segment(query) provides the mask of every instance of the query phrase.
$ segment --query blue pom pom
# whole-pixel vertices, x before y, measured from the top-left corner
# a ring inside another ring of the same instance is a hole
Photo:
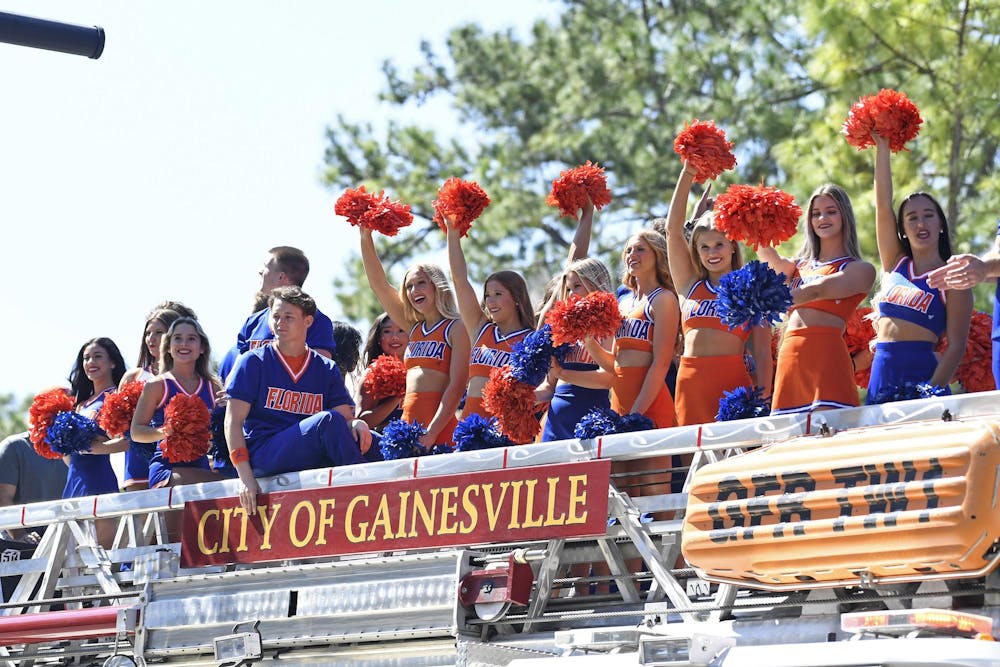
[[[777,323],[792,304],[791,292],[785,282],[785,276],[772,270],[767,264],[754,260],[739,269],[731,271],[721,278],[718,288],[718,308],[720,319],[732,329],[746,325],[751,327],[766,323]]]
[[[434,444],[430,450],[425,453],[428,455],[450,454],[455,451],[452,447],[446,444]]]
[[[950,391],[947,387],[942,387],[925,383],[904,382],[903,384],[886,388],[881,391],[875,398],[872,404],[877,404],[949,395]]]
[[[620,418],[618,414],[609,408],[593,408],[580,419],[574,429],[574,436],[580,440],[592,439],[600,436],[612,434],[617,432],[618,424]]]
[[[653,421],[644,415],[637,413],[629,413],[621,417],[618,423],[617,433],[635,432],[655,429],[655,425]]]
[[[551,339],[551,327],[547,324],[536,331],[531,332],[513,346],[510,359],[511,372],[514,378],[519,381],[534,387],[540,384],[546,377],[554,351]]]
[[[763,388],[759,387],[752,388],[741,386],[732,391],[725,391],[723,396],[720,400],[718,412],[716,416],[717,422],[761,417],[769,414],[769,406],[763,396]]]
[[[425,451],[419,442],[419,438],[425,434],[426,430],[417,423],[410,423],[397,419],[388,423],[384,429],[379,446],[384,460],[393,460],[423,455]]]
[[[47,431],[47,440],[52,450],[64,455],[91,451],[91,442],[94,438],[102,436],[103,432],[94,420],[75,412],[66,411],[58,414]]]
[[[455,428],[453,437],[456,444],[456,451],[468,451],[501,447],[512,446],[513,444],[508,438],[499,432],[496,417],[486,418],[477,414],[471,414],[459,422]]]

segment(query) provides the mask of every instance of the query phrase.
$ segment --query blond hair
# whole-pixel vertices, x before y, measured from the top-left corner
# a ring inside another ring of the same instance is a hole
[[[456,303],[454,291],[445,273],[441,267],[432,263],[420,263],[407,270],[399,289],[399,295],[406,318],[411,322],[419,322],[425,319],[412,305],[407,295],[406,288],[406,281],[411,274],[421,271],[425,274],[434,286],[435,290],[435,306],[438,312],[446,319],[461,319]]]

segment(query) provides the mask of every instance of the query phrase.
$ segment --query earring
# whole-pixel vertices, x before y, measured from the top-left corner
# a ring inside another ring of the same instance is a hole
[[[907,235],[906,234],[902,234],[901,237],[902,239],[906,239],[907,237]]]

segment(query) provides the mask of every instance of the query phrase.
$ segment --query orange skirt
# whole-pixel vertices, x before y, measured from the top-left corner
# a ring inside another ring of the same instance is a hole
[[[677,375],[676,396],[676,411],[678,424],[682,426],[715,422],[720,401],[726,391],[731,391],[740,386],[752,387],[753,383],[742,355],[725,355],[723,356],[693,357],[682,356]]]
[[[460,420],[463,420],[472,414],[476,414],[486,418],[493,416],[484,408],[482,397],[472,397],[466,396],[464,407],[461,413]]]
[[[850,357],[841,330],[835,327],[811,326],[785,332],[778,354],[771,415],[807,412],[822,408],[837,408],[859,406],[859,399]]]
[[[416,422],[425,428],[433,419],[441,403],[442,392],[407,392],[403,400],[403,411],[402,420],[409,422]],[[453,414],[436,438],[436,444],[448,444],[454,447],[453,432],[458,420]]]
[[[610,397],[611,408],[620,414],[627,414],[633,405],[641,389],[649,367],[622,367],[615,364],[615,376],[612,382]],[[665,383],[663,383],[658,394],[652,403],[643,414],[652,420],[657,428],[667,428],[676,426],[676,418],[673,399]]]

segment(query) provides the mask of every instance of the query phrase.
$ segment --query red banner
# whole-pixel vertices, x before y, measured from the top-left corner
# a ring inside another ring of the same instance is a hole
[[[610,460],[584,462],[453,475],[371,484],[267,494],[259,496],[257,515],[248,517],[235,497],[185,503],[180,565],[188,567],[239,562],[254,562],[359,553],[601,535],[605,534]]]

